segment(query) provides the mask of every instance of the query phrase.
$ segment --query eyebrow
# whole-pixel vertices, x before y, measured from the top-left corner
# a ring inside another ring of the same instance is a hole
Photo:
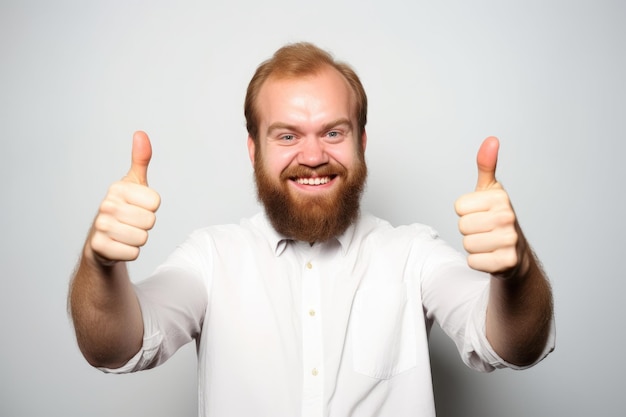
[[[295,126],[287,123],[281,122],[275,122],[268,127],[266,135],[270,136],[276,130],[286,130],[298,132],[300,130]],[[320,130],[321,131],[326,131],[339,126],[343,125],[347,126],[350,130],[354,129],[350,120],[346,118],[340,118],[333,121],[324,124]]]
[[[324,124],[321,130],[326,131],[339,126],[343,125],[347,126],[351,131],[353,127],[352,124],[350,120],[346,118],[342,118],[335,120],[328,123]]]
[[[272,124],[267,128],[267,136],[269,136],[276,130],[284,130],[295,131],[297,130],[295,126],[286,123],[280,122],[276,122]]]

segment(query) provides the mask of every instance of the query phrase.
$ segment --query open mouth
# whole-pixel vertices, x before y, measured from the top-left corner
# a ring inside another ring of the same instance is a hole
[[[323,185],[328,183],[332,180],[334,176],[324,176],[322,177],[302,177],[292,178],[292,180],[299,184],[304,185],[316,186]]]

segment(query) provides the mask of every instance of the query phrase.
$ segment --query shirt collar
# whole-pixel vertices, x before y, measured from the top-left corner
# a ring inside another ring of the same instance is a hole
[[[260,224],[259,225],[266,237],[270,246],[274,251],[276,257],[280,256],[286,248],[289,242],[294,240],[283,236],[274,229],[265,212],[264,212],[259,215]],[[335,238],[340,243],[343,255],[345,256],[353,240],[358,223],[360,219],[360,215],[342,234]]]

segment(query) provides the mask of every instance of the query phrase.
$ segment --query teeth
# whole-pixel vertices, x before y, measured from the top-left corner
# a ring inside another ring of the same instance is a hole
[[[330,177],[317,177],[313,178],[300,178],[296,179],[296,182],[300,184],[307,185],[320,185],[328,183],[330,181]]]

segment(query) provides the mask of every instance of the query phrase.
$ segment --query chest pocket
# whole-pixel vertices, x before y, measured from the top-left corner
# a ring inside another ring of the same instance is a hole
[[[390,285],[376,285],[361,289],[356,292],[352,314],[353,367],[356,372],[379,379],[388,379],[397,374],[416,366],[417,360],[417,351],[413,309],[407,295],[407,286],[403,283],[395,283]]]

